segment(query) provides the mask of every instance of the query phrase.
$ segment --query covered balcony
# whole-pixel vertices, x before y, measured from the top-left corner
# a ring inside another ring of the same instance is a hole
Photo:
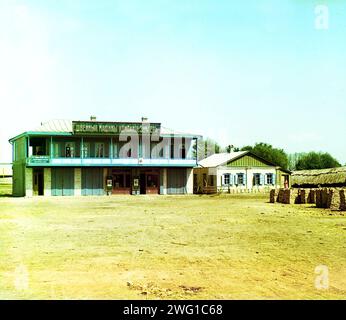
[[[118,137],[71,137],[41,137],[27,138],[27,154],[26,161],[28,166],[91,166],[148,167],[192,167],[196,165],[196,139],[179,138],[181,139],[165,138],[155,141],[127,141],[120,141]]]

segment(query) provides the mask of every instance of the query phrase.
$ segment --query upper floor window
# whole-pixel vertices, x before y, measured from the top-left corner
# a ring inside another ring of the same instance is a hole
[[[55,158],[59,158],[61,156],[60,153],[60,143],[54,143],[53,146],[53,157]]]
[[[65,157],[75,157],[75,144],[72,142],[67,142],[65,145]]]
[[[104,143],[95,143],[95,157],[98,158],[103,158],[104,156]]]
[[[83,143],[82,152],[83,158],[87,158],[90,157],[90,143]]]

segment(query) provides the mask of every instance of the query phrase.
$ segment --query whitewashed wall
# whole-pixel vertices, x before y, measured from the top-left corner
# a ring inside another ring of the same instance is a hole
[[[248,169],[242,168],[222,167],[217,168],[217,186],[218,190],[228,191],[228,189],[240,189],[244,190],[255,189],[259,189],[259,190],[267,188],[271,188],[275,186],[276,174],[276,167],[254,168]],[[234,185],[234,176],[241,173],[245,174],[246,178],[245,185]],[[257,173],[263,175],[264,184],[257,186],[253,186],[253,176]],[[226,174],[231,174],[232,184],[229,186],[223,185],[224,178],[223,175]],[[270,185],[266,184],[265,174],[273,174],[273,184]]]

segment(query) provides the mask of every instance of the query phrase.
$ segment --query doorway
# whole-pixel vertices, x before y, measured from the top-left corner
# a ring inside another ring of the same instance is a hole
[[[160,186],[160,177],[159,170],[153,169],[147,169],[142,171],[140,174],[140,179],[139,183],[140,185],[140,194],[159,194]]]
[[[140,194],[146,194],[146,175],[145,173],[141,173],[140,176]]]
[[[36,195],[43,196],[44,194],[44,180],[43,169],[41,168],[37,169],[34,169],[33,172],[33,194]]]

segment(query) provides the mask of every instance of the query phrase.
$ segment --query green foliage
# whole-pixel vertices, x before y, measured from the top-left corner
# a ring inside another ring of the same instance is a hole
[[[336,167],[340,167],[341,165],[339,162],[328,153],[316,152],[310,152],[305,154],[301,154],[295,166],[295,170],[299,170],[320,169],[331,168]]]
[[[266,143],[260,142],[262,143],[256,143],[253,147],[251,146],[245,146],[240,150],[243,151],[250,151],[254,153],[256,155],[283,168],[283,169],[287,169],[288,167],[288,157],[284,150],[282,149],[275,148],[271,145]]]
[[[257,143],[253,146],[249,145],[240,148],[229,145],[222,149],[217,142],[208,138],[207,139],[198,141],[198,161],[215,153],[225,152],[250,151],[256,155],[284,169],[295,170],[322,169],[326,168],[341,167],[340,163],[328,153],[317,152],[301,153],[295,153],[288,155],[286,153],[283,149],[275,148],[270,144],[261,142]]]
[[[234,145],[229,145],[225,148],[225,152],[227,153],[236,152],[240,151],[240,148],[236,147],[232,146]]]

